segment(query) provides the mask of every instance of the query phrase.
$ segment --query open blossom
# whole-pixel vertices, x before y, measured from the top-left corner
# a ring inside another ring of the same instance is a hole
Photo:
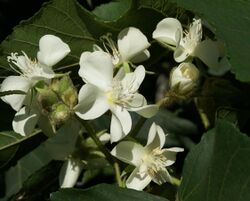
[[[117,46],[115,43],[111,38],[110,36],[103,36],[105,50],[108,52],[111,50],[111,54],[113,63],[116,67],[124,63],[130,63],[128,62],[137,63],[142,62],[150,57],[150,53],[147,49],[150,45],[146,37],[138,28],[133,27],[129,27],[124,29],[119,33],[118,37]],[[101,48],[97,46],[95,46],[96,51],[97,50],[101,50]]]
[[[1,91],[16,90],[20,90],[27,93],[32,86],[38,81],[43,80],[48,80],[56,76],[51,67],[57,63],[67,55],[70,51],[69,46],[66,44],[59,38],[53,35],[46,35],[40,38],[39,45],[39,50],[37,54],[37,60],[32,60],[27,56],[25,52],[21,52],[24,54],[19,56],[18,57],[18,53],[11,53],[11,56],[7,57],[8,61],[17,67],[12,67],[20,76],[10,76],[6,78],[3,82],[1,86]],[[25,99],[25,95],[10,95],[2,97],[2,100],[11,105],[14,110],[18,111],[21,107]]]
[[[165,18],[157,24],[157,26],[153,34],[153,38],[165,46],[170,47],[168,48],[174,49],[174,58],[176,62],[182,62],[191,57],[198,57],[202,61],[209,67],[213,69],[218,69],[223,67],[220,62],[221,52],[217,42],[209,39],[202,40],[202,25],[200,19],[196,19],[189,25],[189,30],[183,31],[182,25],[177,19],[173,18]],[[224,70],[228,70],[227,66],[226,69]]]
[[[120,69],[117,74],[113,77],[114,72],[114,67],[111,56],[107,53],[100,51],[96,51],[92,53],[86,51],[81,55],[80,62],[80,67],[79,74],[86,83],[79,91],[78,100],[79,100],[78,104],[75,108],[75,113],[81,118],[86,120],[95,119],[99,117],[109,110],[112,112],[110,132],[111,134],[111,142],[118,141],[130,132],[132,125],[132,120],[128,111],[134,111],[147,118],[152,116],[157,112],[158,108],[156,105],[147,105],[147,101],[142,95],[137,92],[145,76],[145,70],[143,66],[138,66],[134,72],[128,73],[126,74],[123,69]]]
[[[37,59],[31,60],[24,51],[22,56],[17,53],[13,53],[7,58],[10,63],[11,68],[20,75],[18,76],[9,76],[2,82],[0,91],[19,90],[24,92],[27,94],[16,94],[8,95],[1,97],[3,101],[11,105],[12,108],[17,111],[13,123],[13,127],[14,131],[19,133],[23,135],[30,132],[32,127],[34,127],[38,118],[38,114],[36,109],[26,108],[32,104],[30,102],[32,94],[31,95],[30,90],[39,80],[48,81],[54,77],[55,75],[51,67],[57,63],[67,55],[70,51],[70,47],[59,38],[53,35],[45,35],[40,38],[39,45],[39,50],[37,53]],[[27,107],[22,107],[23,105],[27,105]],[[16,66],[11,66],[14,64]]]
[[[172,165],[175,161],[177,152],[181,152],[185,149],[177,147],[167,148],[163,148],[165,141],[165,136],[164,132],[161,127],[153,123],[149,131],[147,143],[144,147],[141,145],[134,142],[128,141],[124,141],[119,143],[110,153],[119,159],[124,162],[132,165],[136,167],[133,171],[129,177],[126,182],[126,187],[137,190],[143,190],[152,180],[156,183],[160,185],[168,181],[171,181],[171,177],[167,171],[166,167]]]

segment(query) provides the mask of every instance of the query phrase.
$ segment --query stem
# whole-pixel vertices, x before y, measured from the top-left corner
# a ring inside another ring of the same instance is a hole
[[[164,107],[163,106],[165,107],[169,107],[172,103],[173,105],[174,99],[175,98],[171,96],[171,94],[167,93],[164,98],[160,99],[156,104],[160,107]]]
[[[123,183],[121,179],[120,167],[119,166],[118,162],[114,162],[114,167],[115,171],[116,179],[117,182],[119,187],[123,187]]]
[[[89,134],[89,135],[93,140],[96,144],[100,151],[102,151],[109,163],[114,166],[115,171],[116,179],[119,186],[120,187],[124,186],[123,185],[120,174],[120,170],[119,165],[116,159],[111,155],[109,151],[102,143],[96,135],[95,131],[94,130],[90,124],[86,121],[81,121],[82,124],[85,128]]]
[[[177,187],[180,186],[181,182],[181,180],[175,177],[171,176],[171,184],[177,186]]]
[[[96,144],[98,148],[102,151],[106,158],[112,166],[114,164],[114,160],[112,155],[111,155],[109,151],[102,143],[96,135],[95,131],[94,130],[90,124],[86,121],[81,121],[82,124],[85,128],[90,136]]]

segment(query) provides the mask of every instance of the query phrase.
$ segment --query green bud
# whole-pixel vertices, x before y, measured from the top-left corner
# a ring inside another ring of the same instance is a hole
[[[54,127],[58,127],[65,123],[65,121],[66,121],[70,118],[71,114],[71,111],[69,107],[63,103],[61,102],[57,103],[52,106],[52,112],[50,114],[50,118],[51,122]]]
[[[55,92],[53,92],[50,88],[46,87],[44,88],[36,88],[37,92],[37,97],[38,103],[41,107],[41,111],[45,114],[51,112],[52,110],[52,106],[59,101],[58,97]]]
[[[51,86],[52,90],[55,91],[64,103],[71,108],[73,108],[77,103],[77,91],[74,86],[69,76],[67,76],[69,75],[65,76],[60,79],[56,79],[52,81]]]

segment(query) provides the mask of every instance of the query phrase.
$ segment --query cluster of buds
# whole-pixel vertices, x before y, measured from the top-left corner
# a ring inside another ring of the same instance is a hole
[[[39,105],[40,106],[40,110],[42,114],[48,117],[50,121],[54,131],[59,127],[65,123],[74,113],[73,109],[74,107],[77,103],[77,91],[70,78],[68,75],[66,75],[60,78],[56,78],[52,79],[50,84],[48,85],[43,85],[42,87],[36,86],[38,106]]]

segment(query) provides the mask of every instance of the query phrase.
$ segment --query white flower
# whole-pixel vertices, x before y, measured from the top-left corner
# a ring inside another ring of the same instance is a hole
[[[86,51],[81,55],[80,62],[80,67],[79,74],[86,83],[79,91],[78,100],[78,104],[75,108],[76,114],[81,118],[86,120],[95,119],[99,117],[107,111],[111,110],[112,114],[110,131],[111,135],[111,142],[118,141],[131,131],[132,124],[132,120],[128,111],[134,111],[147,118],[152,116],[157,112],[158,108],[156,105],[147,105],[146,99],[140,94],[137,91],[145,76],[145,70],[143,66],[138,66],[134,72],[125,74],[124,70],[121,68],[113,79],[114,64],[113,65],[111,56],[107,53],[100,51],[96,51],[92,53]]]
[[[202,41],[202,25],[200,19],[194,19],[193,23],[190,26],[188,31],[184,31],[183,35],[183,29],[181,23],[177,19],[173,18],[165,18],[157,24],[156,30],[153,33],[153,38],[162,44],[174,50],[174,58],[176,62],[182,62],[191,57],[197,57],[206,64],[209,68],[218,68],[220,65],[220,58],[221,56],[219,48],[216,41],[214,41],[207,39]]]
[[[17,111],[12,124],[14,131],[22,135],[26,135],[30,134],[35,126],[40,115],[35,105],[32,101],[30,90],[37,82],[43,80],[48,81],[54,77],[55,75],[51,67],[57,63],[67,55],[70,51],[69,46],[65,43],[59,38],[53,35],[44,35],[39,42],[39,50],[37,54],[37,60],[31,61],[25,53],[25,52],[20,56],[16,53],[11,53],[11,56],[8,56],[7,60],[17,67],[13,67],[10,63],[11,68],[15,70],[20,76],[10,76],[5,79],[1,85],[0,91],[19,90],[27,93],[25,94],[17,94],[7,95],[0,98],[5,102],[11,105],[12,108]],[[23,105],[27,105],[23,107]]]
[[[124,29],[119,33],[118,37],[117,46],[113,41],[110,36],[103,36],[105,50],[108,52],[111,50],[112,59],[114,66],[118,66],[124,63],[130,63],[128,62],[137,63],[142,62],[150,57],[150,53],[147,49],[150,45],[145,35],[138,29],[134,27],[129,27]],[[96,51],[97,50],[101,50],[101,48],[97,46],[95,46]]]
[[[165,135],[161,127],[153,123],[149,131],[147,144],[144,148],[142,145],[129,141],[124,141],[119,143],[110,153],[119,159],[124,162],[132,165],[136,167],[133,171],[129,177],[126,182],[126,187],[137,190],[143,190],[152,180],[156,183],[160,185],[167,181],[171,181],[171,177],[167,171],[166,167],[171,165],[176,161],[176,152],[181,152],[185,149],[176,147],[170,148],[163,148],[165,141]]]
[[[175,68],[171,71],[170,80],[170,88],[174,89],[172,88],[178,87],[178,93],[184,94],[190,92],[193,88],[197,86],[199,78],[199,70],[191,63],[182,63],[176,68]]]
[[[37,54],[37,60],[32,61],[27,56],[24,51],[22,56],[18,56],[18,53],[11,53],[11,56],[8,56],[8,61],[13,63],[17,68],[12,67],[20,76],[10,76],[5,79],[2,84],[0,91],[19,90],[28,93],[29,89],[38,81],[43,80],[48,80],[56,76],[51,67],[65,57],[70,51],[69,46],[66,44],[59,38],[53,35],[45,35],[40,39],[39,44],[39,50]],[[14,110],[19,111],[25,101],[26,95],[18,94],[13,95],[9,95],[2,97],[3,101],[11,105]]]

